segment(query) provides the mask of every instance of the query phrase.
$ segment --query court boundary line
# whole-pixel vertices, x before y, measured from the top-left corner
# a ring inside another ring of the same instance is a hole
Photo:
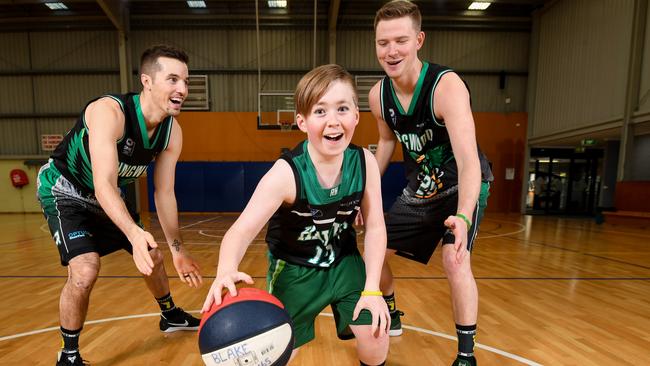
[[[184,226],[179,227],[179,230],[187,229],[187,228],[203,223],[215,220],[224,216],[217,214],[216,216],[208,219],[198,221]]]
[[[179,226],[179,230],[187,229],[187,228],[203,223],[215,220],[220,218],[224,216],[221,215],[217,215],[214,217],[203,220],[198,221],[187,225],[181,226]],[[42,231],[48,234],[49,234],[49,230],[46,230],[47,224],[48,223],[44,223],[38,228]]]
[[[542,366],[542,365],[526,358],[479,343],[475,343],[475,347],[500,355],[530,366]],[[87,321],[84,323],[84,327],[87,325],[106,323],[114,321],[160,316],[160,313],[146,313],[142,314],[137,314],[118,317],[113,317]],[[51,331],[60,330],[60,326],[55,326],[16,334],[0,337],[0,342],[6,341],[29,336],[44,333]],[[456,337],[443,333],[433,331],[423,328],[407,325],[402,325],[403,328],[449,340],[456,341]],[[322,312],[318,314],[320,316],[333,318],[333,314],[331,313]],[[199,309],[186,312],[190,313],[200,313]]]

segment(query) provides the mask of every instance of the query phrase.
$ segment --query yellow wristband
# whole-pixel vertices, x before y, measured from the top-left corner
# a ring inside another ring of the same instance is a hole
[[[471,221],[463,214],[461,213],[457,213],[455,216],[460,218],[464,220],[466,224],[468,229],[470,229],[472,225]]]
[[[383,293],[380,291],[367,291],[365,290],[361,292],[361,296],[383,296]]]

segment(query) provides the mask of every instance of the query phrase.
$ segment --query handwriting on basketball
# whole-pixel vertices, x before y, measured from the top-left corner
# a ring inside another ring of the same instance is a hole
[[[272,360],[267,357],[261,360],[259,359],[254,351],[249,351],[247,343],[242,343],[217,352],[215,352],[210,355],[215,363],[216,364],[223,364],[241,366],[269,366],[272,364]],[[274,348],[272,345],[271,346],[261,352],[260,352],[262,356]]]

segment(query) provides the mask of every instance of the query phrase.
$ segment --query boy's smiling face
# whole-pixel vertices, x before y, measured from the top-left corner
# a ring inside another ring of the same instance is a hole
[[[325,94],[311,107],[307,116],[297,114],[297,124],[302,131],[307,133],[309,142],[319,154],[325,157],[333,157],[343,153],[350,143],[356,126],[359,120],[359,113],[355,98],[353,87],[346,82],[339,80],[335,80],[329,86]]]

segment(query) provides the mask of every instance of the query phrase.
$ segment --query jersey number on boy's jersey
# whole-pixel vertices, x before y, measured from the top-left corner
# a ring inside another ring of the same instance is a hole
[[[335,260],[333,249],[330,242],[332,238],[338,238],[341,232],[348,228],[348,222],[339,223],[335,222],[332,223],[332,227],[327,230],[317,230],[315,225],[306,226],[297,239],[297,241],[305,241],[318,240],[322,244],[316,246],[316,253],[309,261],[309,263],[316,264],[322,266],[328,266]]]

